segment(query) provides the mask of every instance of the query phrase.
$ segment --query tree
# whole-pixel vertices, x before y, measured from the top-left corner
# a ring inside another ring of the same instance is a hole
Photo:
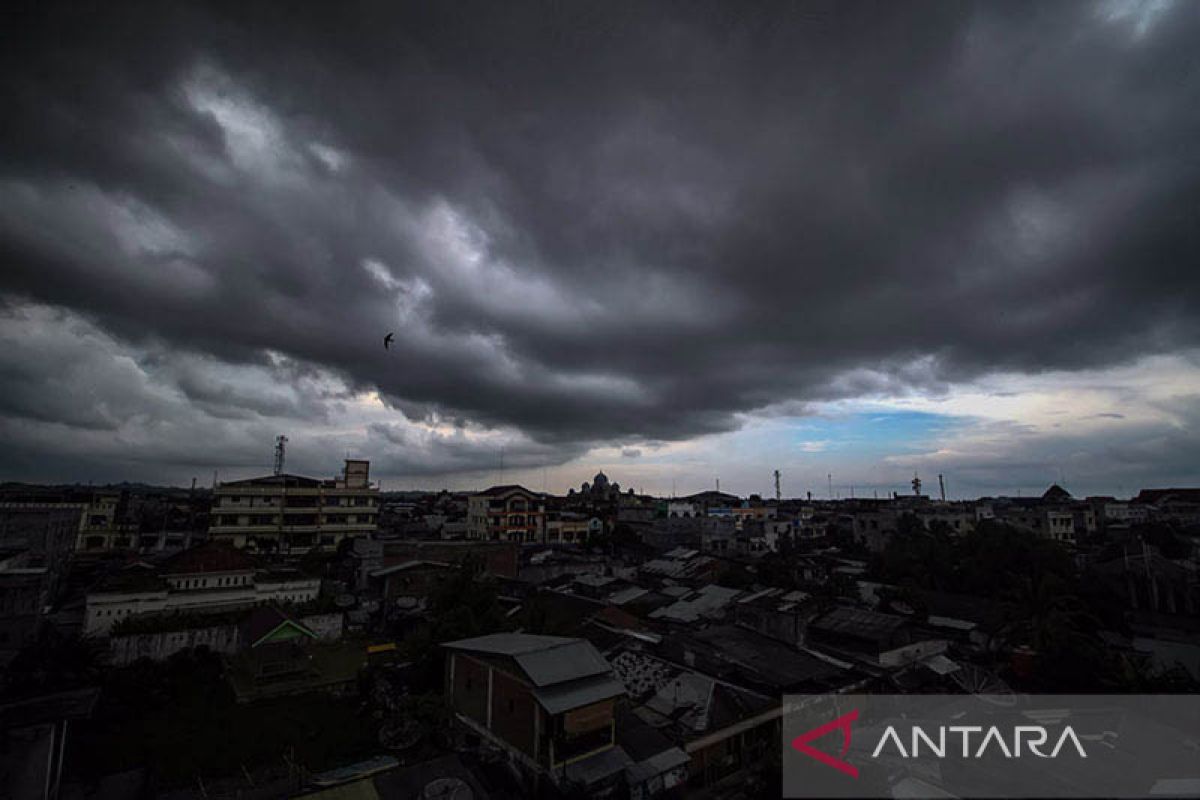
[[[17,653],[4,675],[3,694],[7,697],[26,697],[96,685],[100,679],[102,668],[102,646],[94,639],[63,635],[53,628],[47,628],[37,639]]]

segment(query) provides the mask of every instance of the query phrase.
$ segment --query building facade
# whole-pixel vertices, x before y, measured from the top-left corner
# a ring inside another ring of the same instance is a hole
[[[208,614],[272,604],[303,604],[316,599],[320,593],[321,579],[293,569],[263,569],[245,552],[220,543],[209,543],[173,556],[158,567],[137,561],[103,582],[87,594],[84,631],[87,635],[106,636],[122,621],[143,615]]]
[[[506,541],[527,544],[544,543],[546,531],[546,510],[543,497],[517,484],[493,487],[470,497],[468,502],[467,539],[482,541]]]
[[[593,794],[598,794],[596,784],[609,777],[620,778],[631,761],[615,740],[615,700],[626,692],[623,686],[613,675],[611,666],[589,642],[583,639],[503,633],[446,643],[446,699],[452,711],[466,727],[502,748],[515,762],[536,775],[547,775],[557,784],[580,783]]]
[[[303,553],[313,549],[334,550],[343,539],[372,535],[376,531],[379,506],[379,488],[369,483],[369,461],[346,460],[342,478],[322,480],[286,474],[223,483],[215,491],[210,520],[210,538],[252,551],[286,553]]]
[[[58,599],[79,528],[83,506],[46,503],[1,503],[0,508],[0,664],[7,663],[16,652],[35,638],[47,612]]]

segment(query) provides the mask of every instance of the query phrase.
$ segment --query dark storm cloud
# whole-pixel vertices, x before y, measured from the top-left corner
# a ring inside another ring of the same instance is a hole
[[[30,8],[10,19],[0,64],[6,123],[0,130],[0,287],[11,299],[69,309],[140,352],[189,353],[201,362],[296,368],[340,377],[344,391],[374,389],[404,417],[523,430],[528,464],[559,462],[595,443],[677,439],[734,428],[742,413],[837,397],[935,390],[989,371],[1092,367],[1196,346],[1200,179],[1200,9],[1195,5],[986,4],[860,5],[796,3],[753,14],[736,4],[384,4],[313,11],[169,4]],[[325,419],[336,397],[233,384],[214,369],[169,374],[146,367],[148,396],[160,380],[213,419]],[[112,427],[129,404],[79,409],[50,396],[53,359],[3,366],[9,386],[0,413],[90,428]],[[429,462],[454,470],[491,457],[467,436],[427,442]],[[412,447],[404,433],[375,425],[373,440]],[[397,334],[390,352],[379,343],[387,330]]]

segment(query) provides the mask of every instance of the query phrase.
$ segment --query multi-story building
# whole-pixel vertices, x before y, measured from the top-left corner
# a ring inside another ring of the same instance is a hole
[[[35,637],[44,619],[44,615],[58,597],[69,558],[79,528],[82,505],[71,506],[46,503],[1,503],[0,508],[0,664],[6,663],[21,648]]]
[[[1200,525],[1200,488],[1171,488],[1169,489],[1142,489],[1132,502],[1148,509],[1150,518],[1165,521],[1174,522],[1181,525]]]
[[[321,579],[294,569],[263,568],[247,553],[224,544],[214,542],[184,551],[167,559],[159,566],[135,562],[105,580],[87,595],[84,632],[89,635],[107,635],[117,623],[130,618],[150,614],[200,614],[229,611],[263,605],[287,603],[302,604],[316,599],[320,591]]]
[[[546,513],[544,500],[541,496],[518,485],[505,485],[490,488],[468,498],[467,537],[473,540],[494,540],[527,543],[545,543]]]
[[[575,512],[557,511],[549,511],[545,523],[547,544],[584,544],[590,536],[603,531],[603,524],[600,519]]]
[[[997,510],[996,519],[1006,524],[1030,531],[1044,537],[1063,542],[1074,542],[1076,537],[1075,516],[1071,510],[1063,509],[1046,508],[1035,505],[1021,505],[1013,504]]]
[[[81,520],[78,538],[77,549],[82,551],[121,549],[131,546],[131,534],[127,527],[121,525],[120,512],[123,498],[119,492],[95,492],[89,499]]]
[[[576,781],[593,796],[602,795],[602,787],[609,779],[618,780],[633,762],[615,740],[614,700],[625,694],[625,687],[613,676],[612,667],[588,640],[514,633],[501,633],[446,643],[446,701],[461,723],[506,751],[512,759],[536,775],[547,776],[560,785]]]
[[[254,551],[289,553],[303,553],[313,549],[332,550],[344,539],[371,535],[376,531],[380,489],[369,482],[369,462],[364,460],[346,460],[343,477],[326,480],[283,474],[223,483],[214,492],[209,531],[211,538]]]
[[[1150,519],[1149,506],[1123,502],[1119,502],[1114,499],[1103,504],[1101,511],[1103,521],[1106,526],[1144,524]]]

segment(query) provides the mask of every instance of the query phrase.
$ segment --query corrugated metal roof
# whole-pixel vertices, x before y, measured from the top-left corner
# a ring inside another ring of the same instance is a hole
[[[905,624],[904,618],[898,616],[865,610],[846,607],[837,607],[818,619],[813,623],[813,627],[819,630],[834,633],[841,633],[870,638],[879,638],[887,636]]]
[[[578,640],[565,637],[543,636],[519,633],[497,633],[483,636],[449,642],[442,646],[449,648],[491,653],[499,655],[514,656],[522,653],[531,652],[570,643]]]
[[[590,676],[611,672],[611,667],[591,643],[583,639],[512,633],[500,633],[447,643],[442,646],[452,649],[511,657],[535,686],[542,687]]]
[[[634,765],[627,770],[627,781],[632,784],[642,783],[652,778],[689,763],[690,759],[687,753],[677,747],[672,747],[668,749]]]
[[[381,577],[421,566],[428,566],[442,568],[446,568],[450,567],[449,563],[423,560],[409,560],[389,566],[380,568],[373,570],[368,573],[370,577]]]
[[[650,590],[635,586],[617,592],[608,597],[608,602],[618,606],[628,603],[649,593]]]
[[[599,675],[561,684],[535,689],[534,696],[548,713],[555,714],[621,695],[626,692],[623,684],[608,675]]]
[[[633,763],[627,753],[618,745],[577,762],[568,765],[565,769],[566,776],[569,780],[582,783],[585,787],[598,782],[628,768]]]
[[[669,606],[657,609],[650,614],[651,619],[668,619],[686,622],[694,622],[701,618],[715,615],[741,593],[741,590],[710,584],[699,589],[695,595],[685,600],[681,599]]]
[[[589,641],[577,639],[568,644],[545,650],[526,653],[516,656],[517,663],[536,686],[542,687],[593,675],[610,673],[611,669],[609,664]]]
[[[941,654],[936,654],[921,662],[938,675],[945,675],[956,671],[960,668],[958,664],[952,660]]]

